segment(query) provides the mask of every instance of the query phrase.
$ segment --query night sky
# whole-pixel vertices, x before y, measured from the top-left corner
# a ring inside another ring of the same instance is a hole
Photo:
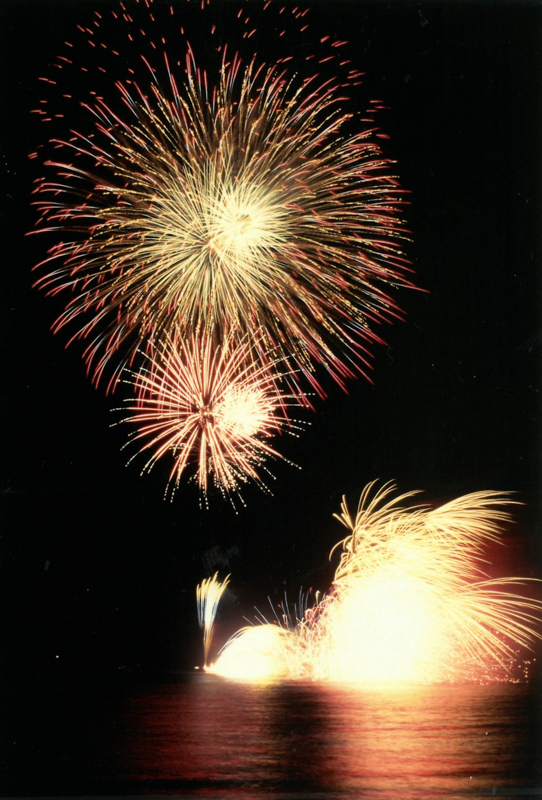
[[[25,236],[36,219],[29,200],[32,181],[41,175],[40,161],[27,158],[49,133],[29,113],[46,90],[39,82],[77,22],[90,20],[93,9],[109,3],[0,0],[2,224],[3,415],[2,548],[4,623],[0,657],[11,671],[35,671],[51,680],[62,671],[192,667],[201,657],[195,598],[195,584],[215,571],[232,574],[230,597],[222,616],[225,630],[284,593],[295,599],[300,588],[328,589],[334,571],[327,554],[344,533],[334,517],[345,494],[353,507],[367,481],[395,479],[401,492],[421,488],[431,503],[481,489],[513,490],[525,506],[515,512],[519,524],[510,531],[510,567],[540,577],[540,421],[541,97],[540,53],[542,6],[523,2],[313,2],[309,17],[315,42],[328,33],[349,40],[349,56],[366,77],[352,101],[361,107],[375,97],[389,107],[376,118],[381,130],[391,137],[382,144],[410,198],[404,214],[413,239],[408,248],[421,292],[403,290],[398,298],[406,321],[381,328],[388,346],[374,347],[373,385],[363,379],[349,382],[347,394],[322,374],[328,400],[315,400],[316,412],[297,415],[308,425],[298,439],[284,435],[276,447],[301,470],[280,461],[270,463],[272,496],[247,486],[237,513],[216,491],[209,494],[209,510],[200,509],[197,486],[183,482],[172,503],[162,500],[169,467],[159,464],[149,476],[140,477],[143,459],[126,466],[125,426],[111,427],[122,398],[91,387],[77,343],[65,350],[66,335],[48,330],[63,303],[32,290],[31,267],[45,256],[45,239]],[[217,14],[226,21],[236,3],[216,2]],[[303,43],[294,54],[303,70]]]

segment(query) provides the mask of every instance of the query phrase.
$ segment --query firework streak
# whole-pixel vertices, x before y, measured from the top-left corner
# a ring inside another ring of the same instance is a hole
[[[218,41],[214,26],[211,30],[213,72],[203,70],[182,27],[180,41],[166,48],[165,32],[179,31],[172,6],[167,26],[159,33],[152,1],[107,10],[131,49],[142,50],[124,75],[121,44],[112,47],[100,37],[106,15],[96,12],[92,24],[78,29],[93,50],[97,69],[101,88],[94,87],[89,70],[84,66],[85,94],[80,104],[88,121],[87,131],[70,129],[69,137],[52,137],[55,155],[44,160],[49,174],[36,182],[35,194],[39,217],[37,232],[62,234],[41,263],[36,286],[51,295],[69,292],[69,300],[52,329],[72,328],[72,339],[85,340],[84,359],[96,385],[109,371],[108,390],[117,386],[125,368],[138,372],[143,357],[159,363],[163,374],[179,367],[172,379],[181,395],[191,392],[187,366],[169,346],[178,341],[184,353],[198,340],[200,349],[233,350],[250,336],[254,374],[279,372],[299,403],[309,407],[308,391],[324,394],[315,370],[325,368],[339,384],[370,368],[368,344],[382,341],[375,328],[401,316],[394,296],[397,288],[410,286],[408,263],[401,249],[407,233],[398,215],[404,196],[381,151],[372,119],[344,110],[347,91],[359,82],[360,74],[338,59],[343,43],[324,36],[318,46],[329,50],[304,76],[294,72],[287,56],[268,65],[251,47],[255,32],[244,9],[239,15],[242,56]],[[199,484],[205,491],[208,470],[227,493],[238,481],[189,436],[175,462],[178,475],[189,459],[199,460]],[[161,443],[154,457],[178,448],[183,420],[176,436],[169,410],[164,418],[172,448]],[[73,42],[53,65],[63,71],[75,69]],[[291,24],[304,31],[306,11],[290,8]],[[137,27],[131,11],[146,11],[151,33]],[[232,467],[237,476],[253,477],[250,459]],[[151,380],[144,376],[135,381],[146,399],[152,394]],[[36,110],[46,122],[55,118],[45,105]],[[152,399],[155,414],[169,403]],[[139,406],[134,415],[149,429]],[[327,76],[331,61],[337,66],[337,75]],[[187,441],[196,445],[190,456]]]
[[[199,624],[203,631],[204,643],[204,663],[206,665],[213,633],[214,622],[218,605],[221,598],[229,582],[229,575],[222,583],[218,579],[218,572],[213,577],[205,580],[197,588],[198,616]]]
[[[341,556],[331,591],[317,605],[305,611],[294,627],[276,615],[276,624],[263,624],[241,629],[225,646],[216,662],[206,669],[222,676],[243,679],[307,678],[353,682],[424,682],[510,679],[515,663],[517,647],[529,648],[539,638],[542,601],[517,594],[517,586],[529,584],[528,578],[489,579],[481,567],[486,544],[499,541],[499,525],[510,518],[502,506],[510,500],[503,494],[487,491],[463,496],[435,510],[422,506],[406,508],[401,505],[412,493],[388,501],[393,485],[387,485],[373,495],[373,483],[363,491],[356,516],[352,518],[344,502],[339,518],[350,534],[333,549],[341,548]]]

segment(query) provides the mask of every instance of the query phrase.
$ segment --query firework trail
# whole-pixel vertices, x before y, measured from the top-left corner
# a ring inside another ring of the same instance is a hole
[[[219,602],[229,582],[229,574],[222,582],[218,580],[218,573],[215,573],[213,577],[203,580],[201,584],[197,586],[197,598],[198,618],[199,624],[203,631],[204,657],[204,664],[206,667],[214,629],[214,623]]]
[[[136,398],[127,402],[126,409],[132,413],[123,421],[138,426],[129,439],[139,445],[139,452],[151,454],[142,471],[147,473],[166,453],[173,457],[168,487],[172,497],[185,470],[194,468],[194,476],[202,493],[206,499],[210,480],[224,494],[239,493],[240,485],[252,480],[263,489],[267,488],[261,477],[261,468],[271,474],[263,465],[268,458],[283,458],[268,442],[273,435],[285,430],[293,436],[298,426],[286,417],[285,404],[289,399],[277,389],[274,376],[264,367],[256,367],[251,358],[252,344],[246,339],[240,343],[228,341],[216,347],[212,340],[194,337],[184,342],[176,338],[162,346],[160,355],[148,360],[149,366],[133,374],[131,381],[136,391]]]
[[[307,404],[306,386],[323,393],[313,371],[321,365],[340,383],[369,367],[367,345],[381,340],[375,328],[401,315],[393,295],[397,287],[410,286],[407,263],[401,250],[406,234],[398,215],[404,197],[376,140],[374,127],[350,134],[354,115],[342,111],[345,84],[339,80],[295,75],[283,64],[270,67],[249,53],[244,61],[223,45],[215,78],[200,69],[188,42],[184,63],[154,54],[168,80],[158,80],[158,71],[145,56],[146,81],[117,80],[109,104],[97,91],[83,104],[94,122],[91,131],[53,140],[58,153],[45,164],[57,174],[37,182],[38,232],[61,231],[65,238],[50,250],[35,285],[49,294],[70,292],[70,299],[53,326],[55,331],[78,323],[74,337],[86,340],[84,358],[96,384],[111,368],[110,389],[116,387],[125,364],[133,365],[139,350],[162,349],[177,333],[184,338],[197,334],[220,342],[258,332],[254,358],[267,365],[269,351],[296,362],[289,380],[299,399]],[[95,38],[99,20],[94,28],[80,28],[93,45],[104,44]],[[345,85],[358,83],[359,73],[351,70]]]
[[[422,505],[406,508],[400,505],[413,494],[387,499],[394,487],[390,484],[373,494],[374,483],[364,489],[356,516],[352,518],[344,501],[339,518],[350,534],[335,547],[342,550],[331,591],[305,615],[295,628],[275,637],[269,632],[277,626],[261,625],[268,633],[252,634],[243,628],[208,670],[229,677],[252,677],[249,654],[253,644],[257,678],[295,677],[356,682],[427,682],[506,679],[514,668],[517,647],[530,648],[541,636],[542,601],[525,597],[516,591],[529,580],[519,578],[489,579],[482,568],[486,544],[499,541],[499,526],[510,517],[503,507],[510,500],[506,495],[489,491],[463,496],[435,510]],[[265,659],[258,649],[259,642],[265,642]],[[280,653],[269,652],[274,645]]]

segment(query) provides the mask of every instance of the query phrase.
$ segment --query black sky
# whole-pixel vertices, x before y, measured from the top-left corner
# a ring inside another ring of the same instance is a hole
[[[200,510],[196,486],[182,484],[173,503],[162,501],[167,467],[141,478],[137,462],[126,468],[125,430],[110,427],[119,401],[91,388],[76,344],[65,351],[65,338],[48,330],[61,306],[32,290],[31,267],[45,255],[45,244],[37,237],[25,237],[35,218],[28,201],[32,180],[41,175],[38,161],[27,158],[47,133],[29,113],[44,90],[38,82],[75,26],[107,3],[0,0],[2,207],[3,424],[2,553],[6,610],[1,654],[8,665],[26,664],[52,674],[62,663],[93,668],[144,665],[189,666],[197,656],[199,645],[195,614],[195,585],[228,554],[233,592],[238,599],[237,620],[269,594],[277,600],[285,589],[295,595],[300,586],[327,589],[333,571],[326,557],[343,532],[333,517],[345,493],[353,505],[369,480],[396,480],[400,490],[423,489],[431,501],[482,489],[511,490],[525,503],[515,535],[523,568],[541,574],[535,562],[540,525],[540,433],[541,87],[540,53],[542,6],[523,2],[324,2],[309,4],[313,41],[329,33],[350,40],[349,55],[366,76],[353,103],[378,98],[390,109],[378,114],[379,128],[389,135],[384,154],[396,160],[402,185],[411,191],[406,216],[413,240],[408,251],[424,294],[404,291],[399,298],[407,320],[382,331],[388,347],[375,348],[373,386],[363,379],[349,384],[347,394],[327,381],[328,399],[319,403],[300,439],[283,438],[278,448],[302,469],[273,462],[272,497],[250,486],[238,515],[218,496],[210,496],[210,510]],[[217,12],[227,28],[235,3],[216,2]]]

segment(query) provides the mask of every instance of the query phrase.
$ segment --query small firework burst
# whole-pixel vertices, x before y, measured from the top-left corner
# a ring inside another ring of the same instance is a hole
[[[46,162],[58,177],[37,182],[38,231],[62,230],[66,236],[41,264],[49,269],[35,284],[51,295],[67,289],[72,297],[53,327],[56,331],[73,322],[79,326],[74,336],[87,341],[84,357],[96,383],[108,366],[113,374],[109,386],[117,385],[122,369],[150,339],[162,345],[178,331],[186,338],[200,330],[218,342],[258,330],[259,356],[263,362],[269,349],[298,362],[290,381],[299,397],[305,396],[301,383],[321,391],[313,369],[322,364],[339,383],[368,367],[367,344],[381,340],[374,327],[400,316],[393,293],[398,286],[411,286],[402,247],[406,234],[398,215],[404,196],[370,129],[349,133],[352,115],[341,110],[342,86],[339,81],[289,75],[284,65],[268,67],[251,57],[245,62],[223,49],[220,69],[215,81],[197,66],[188,44],[185,70],[177,72],[163,53],[168,85],[161,85],[148,61],[148,86],[131,79],[116,84],[117,99],[109,105],[97,94],[85,104],[95,123],[92,135],[74,132],[69,140],[56,140],[56,147],[67,155]]]
[[[296,425],[288,420],[285,405],[288,399],[277,390],[277,376],[264,367],[255,366],[251,356],[252,347],[246,338],[240,344],[229,341],[217,346],[208,338],[193,337],[185,342],[175,339],[167,342],[148,360],[150,365],[133,374],[131,382],[136,390],[136,397],[126,404],[131,414],[124,421],[138,427],[129,440],[138,442],[142,453],[150,451],[151,455],[142,471],[149,472],[157,461],[168,454],[174,458],[167,487],[172,497],[185,470],[191,470],[203,495],[207,495],[210,480],[224,494],[239,493],[240,485],[251,480],[266,490],[261,474],[267,458],[282,458],[267,440],[284,429],[293,434]]]
[[[203,580],[197,588],[198,619],[200,627],[203,631],[204,657],[204,666],[206,666],[214,630],[214,624],[218,605],[229,582],[229,575],[222,581],[218,581],[218,573],[215,573],[213,577]]]
[[[488,542],[499,542],[499,526],[510,517],[502,506],[510,501],[506,495],[489,491],[463,496],[433,511],[424,505],[406,509],[400,503],[413,493],[386,500],[393,487],[389,484],[372,496],[372,483],[363,492],[356,517],[351,516],[344,502],[339,518],[350,534],[336,546],[343,549],[331,591],[302,617],[295,628],[286,628],[280,636],[262,633],[255,635],[243,628],[225,648],[215,664],[208,668],[211,672],[237,678],[307,677],[326,680],[362,682],[428,682],[509,679],[517,657],[517,648],[530,648],[541,638],[542,601],[519,594],[517,588],[530,580],[518,578],[489,579],[483,570],[483,551]],[[250,666],[250,647],[254,647],[255,671]],[[278,626],[263,624],[256,629],[273,630]]]

